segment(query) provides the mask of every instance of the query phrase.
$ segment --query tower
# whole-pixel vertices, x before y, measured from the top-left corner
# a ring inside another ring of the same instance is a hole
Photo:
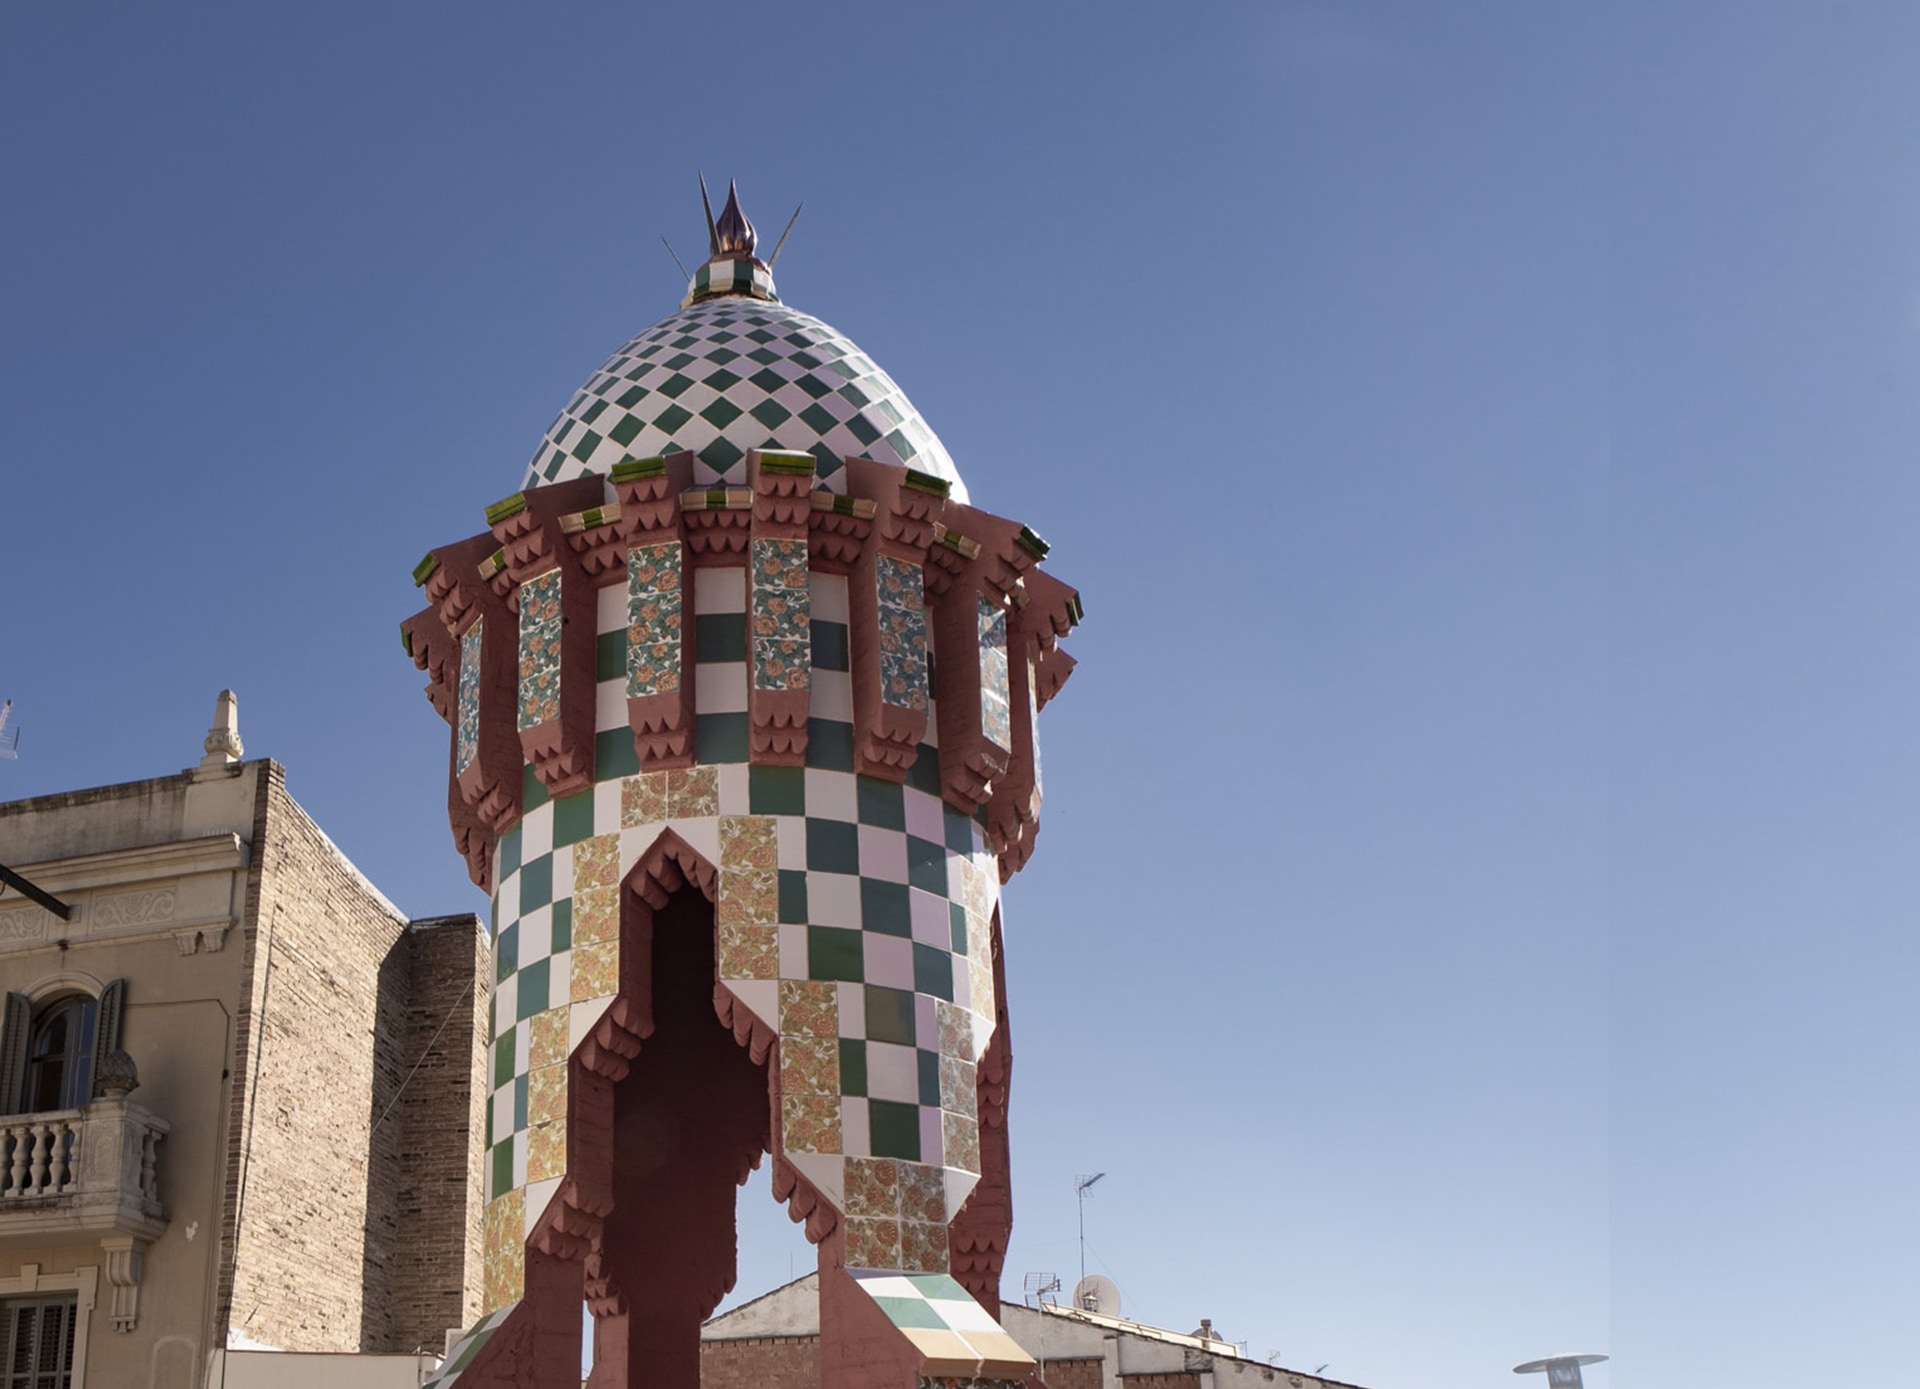
[[[429,604],[401,632],[450,731],[449,822],[473,879],[491,894],[497,955],[487,1159],[485,1315],[448,1356],[441,1384],[573,1384],[580,1299],[594,1315],[595,1385],[698,1386],[698,1327],[734,1281],[733,1188],[769,1153],[774,1190],[819,1249],[823,1381],[837,1389],[910,1389],[928,1379],[1026,1380],[1033,1364],[995,1322],[1011,1209],[1005,1120],[1010,1062],[998,892],[1031,853],[1041,798],[1035,719],[1074,665],[1056,643],[1079,620],[1078,594],[1039,568],[1048,548],[1026,525],[972,507],[953,462],[895,383],[843,335],[781,302],[732,189],[680,310],[623,345],[561,410],[532,458],[521,490],[486,509],[487,530],[433,550],[414,572]]]

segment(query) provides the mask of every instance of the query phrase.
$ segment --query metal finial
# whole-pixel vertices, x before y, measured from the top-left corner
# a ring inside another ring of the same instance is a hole
[[[718,254],[741,255],[752,256],[757,246],[757,232],[740,207],[734,182],[730,178],[728,199],[716,226]]]
[[[709,235],[709,256],[719,255],[720,245],[703,172],[699,172],[698,176],[705,220]]]

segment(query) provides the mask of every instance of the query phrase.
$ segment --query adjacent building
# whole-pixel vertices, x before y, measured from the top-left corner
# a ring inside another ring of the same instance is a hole
[[[269,760],[242,761],[231,694],[225,694],[200,764],[177,775],[0,804],[0,860],[17,878],[0,897],[0,1325],[8,1384],[41,1389],[187,1389],[297,1383],[322,1362],[283,1353],[355,1354],[354,1383],[408,1385],[479,1308],[484,1037],[490,944],[473,915],[409,920],[358,871],[287,792],[283,768]]]

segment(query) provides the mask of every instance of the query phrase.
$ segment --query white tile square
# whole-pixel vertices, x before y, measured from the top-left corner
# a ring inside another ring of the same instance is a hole
[[[901,884],[908,882],[908,866],[905,836],[902,832],[870,825],[859,825],[858,830],[860,876]]]
[[[784,979],[803,980],[809,978],[807,928],[804,924],[783,923],[778,926],[778,964],[780,977]]]
[[[812,693],[810,703],[811,717],[852,723],[854,717],[850,673],[824,669],[816,666],[812,671]]]
[[[729,713],[745,712],[748,708],[747,669],[746,662],[701,663],[697,668],[695,679],[695,705],[697,714]]]
[[[524,1020],[515,1025],[514,1036],[515,1076],[527,1074],[530,1069],[530,1050],[531,1020]]]
[[[891,1043],[868,1042],[866,1048],[867,1064],[868,1098],[918,1104],[919,1087],[916,1049]]]
[[[562,846],[553,851],[552,866],[552,890],[554,899],[571,898],[573,891],[573,844]]]
[[[499,924],[498,930],[503,931],[515,923],[518,913],[521,875],[517,869],[497,884],[494,892],[495,916]]]
[[[904,789],[903,796],[906,829],[909,834],[937,843],[944,842],[943,802],[939,798],[909,787]]]
[[[620,803],[624,780],[611,780],[596,784],[594,788],[594,831],[596,836],[619,831],[620,823]]]
[[[837,820],[850,823],[857,821],[857,790],[855,777],[848,773],[811,768],[806,768],[804,776],[807,812],[810,817]]]
[[[812,924],[857,928],[861,926],[861,908],[858,878],[852,875],[809,871],[807,879],[808,895],[808,916]]]
[[[864,976],[866,983],[895,989],[910,990],[914,987],[913,944],[910,940],[869,931],[863,933],[862,941]]]
[[[747,764],[723,764],[717,770],[719,814],[729,815],[750,813],[750,791],[749,768]]]
[[[510,1083],[493,1093],[492,1121],[489,1142],[496,1144],[507,1140],[513,1132],[514,1106],[514,1084]]]
[[[497,983],[494,989],[494,1002],[496,1026],[496,1036],[505,1036],[513,1027],[513,1020],[517,1013],[517,996],[518,978],[516,973]],[[517,1069],[524,1073],[525,1063],[517,1061]]]
[[[552,906],[543,906],[528,913],[520,919],[517,966],[522,969],[550,955]]]
[[[871,1155],[869,1113],[866,1099],[854,1097],[842,1097],[841,1104],[842,1151],[848,1157],[865,1157]]]
[[[841,1038],[863,1039],[865,1035],[865,997],[864,984],[843,981],[838,983],[838,1034]]]
[[[919,1047],[937,1052],[939,1045],[939,1032],[935,997],[925,994],[915,994],[916,1043]]]
[[[522,841],[521,860],[523,865],[551,851],[553,846],[552,835],[552,824],[553,810],[552,804],[549,800],[523,816],[521,824]]]
[[[919,1113],[921,1144],[921,1161],[929,1165],[944,1166],[944,1140],[942,1120],[943,1111],[936,1106],[921,1106]]]
[[[512,1184],[517,1187],[525,1185],[527,1180],[527,1159],[528,1137],[527,1131],[521,1129],[512,1137]]]
[[[955,958],[954,962],[953,981],[954,1002],[962,1008],[971,1007],[971,972],[962,959]]]
[[[919,889],[910,889],[909,896],[911,929],[914,940],[946,950],[952,949],[951,913],[948,899]]]
[[[776,822],[777,867],[783,870],[805,871],[806,866],[806,825],[804,816],[777,816]]]
[[[811,617],[816,620],[830,621],[845,624],[850,622],[848,580],[846,576],[816,572],[811,573],[809,582]]]
[[[565,1000],[570,999],[570,967],[572,950],[571,948],[550,955],[549,986],[548,999],[553,1006],[565,1006]]]
[[[626,630],[629,621],[628,590],[625,582],[608,585],[598,590],[596,600],[596,631],[600,634]]]
[[[530,1236],[547,1207],[557,1193],[562,1178],[549,1178],[527,1185],[524,1200],[524,1236]]]
[[[569,1014],[569,1056],[576,1050],[615,1001],[610,997],[605,999],[571,1004]]]
[[[628,727],[625,680],[598,681],[595,688],[595,730],[599,732]]]
[[[744,612],[746,607],[746,575],[744,567],[696,568],[693,589],[696,614]]]

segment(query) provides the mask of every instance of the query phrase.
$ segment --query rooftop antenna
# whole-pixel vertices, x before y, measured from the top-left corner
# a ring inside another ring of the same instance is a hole
[[[1049,1292],[1057,1293],[1061,1285],[1058,1275],[1050,1272],[1028,1272],[1023,1279],[1023,1300],[1032,1305],[1043,1301]]]
[[[14,701],[7,699],[0,707],[0,758],[17,759],[20,728],[14,727],[10,731],[7,727]]]
[[[1086,1244],[1084,1236],[1084,1199],[1087,1191],[1105,1176],[1105,1171],[1089,1175],[1082,1175],[1076,1178],[1075,1185],[1079,1216],[1080,1275],[1083,1283],[1086,1277],[1085,1264]]]
[[[1549,1389],[1583,1389],[1581,1366],[1607,1361],[1609,1357],[1603,1354],[1561,1354],[1523,1363],[1514,1367],[1513,1372],[1517,1374],[1546,1373]]]
[[[683,278],[692,279],[663,233],[660,239],[665,247]]]
[[[804,207],[804,201],[796,209],[777,242],[768,263],[769,271],[774,267],[786,240]]]
[[[720,251],[719,237],[714,217],[711,208],[707,187],[704,180],[704,175],[702,171],[698,175],[704,213],[709,236],[710,256],[717,256]]]

